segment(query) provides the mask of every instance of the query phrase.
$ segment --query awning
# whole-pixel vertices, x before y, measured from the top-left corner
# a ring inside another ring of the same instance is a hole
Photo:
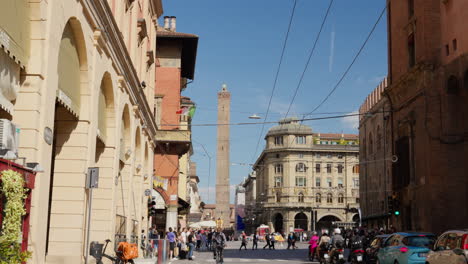
[[[23,68],[26,66],[29,56],[30,18],[29,5],[28,0],[9,0],[5,1],[1,1],[0,16],[0,45],[7,54],[17,63]]]
[[[106,122],[107,115],[106,108],[107,110],[106,103],[106,99],[102,88],[101,87],[99,95],[98,110],[98,125],[97,136],[105,145],[107,135]]]
[[[81,74],[80,67],[80,63],[74,35],[70,25],[68,23],[64,31],[60,45],[58,64],[58,74],[59,78],[58,82],[57,101],[75,116],[78,117],[79,114],[81,94],[80,88],[81,84],[80,75]]]
[[[20,66],[13,60],[4,52],[0,49],[0,108],[11,114],[12,114],[13,106],[12,101],[16,100],[19,89],[20,71]]]

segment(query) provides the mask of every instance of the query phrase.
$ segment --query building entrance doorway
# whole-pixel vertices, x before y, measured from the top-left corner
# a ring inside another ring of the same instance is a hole
[[[296,214],[294,222],[294,228],[297,229],[301,229],[305,231],[308,231],[308,221],[307,217],[303,212]]]
[[[317,223],[317,230],[320,231],[328,230],[329,232],[329,234],[331,234],[332,228],[335,227],[334,223],[337,222],[341,221],[338,217],[330,215],[329,215],[322,217]]]
[[[283,216],[279,213],[275,215],[274,220],[274,231],[277,232],[283,232]]]

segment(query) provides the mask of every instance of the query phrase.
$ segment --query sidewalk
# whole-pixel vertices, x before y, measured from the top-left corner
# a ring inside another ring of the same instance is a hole
[[[157,258],[146,258],[148,259],[142,258],[137,258],[139,259],[134,259],[134,263],[137,264],[151,264],[149,263],[156,264],[157,262]]]

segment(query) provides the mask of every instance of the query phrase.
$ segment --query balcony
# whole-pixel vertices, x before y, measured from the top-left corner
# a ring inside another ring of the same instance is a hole
[[[172,153],[181,155],[189,151],[191,144],[191,130],[158,130],[156,134],[156,142],[159,147],[165,149],[161,152]]]

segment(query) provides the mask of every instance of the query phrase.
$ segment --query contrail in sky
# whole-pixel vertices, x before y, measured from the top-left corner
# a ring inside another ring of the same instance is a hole
[[[334,49],[335,35],[335,31],[334,26],[332,27],[331,36],[330,48],[329,65],[329,72],[332,72],[334,56]]]

